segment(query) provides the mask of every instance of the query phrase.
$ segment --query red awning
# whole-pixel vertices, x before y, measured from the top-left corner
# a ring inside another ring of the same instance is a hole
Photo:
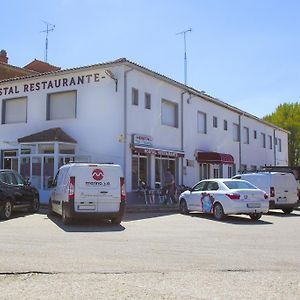
[[[134,146],[133,145],[132,150],[138,153],[150,154],[163,156],[174,157],[184,157],[184,152],[179,150],[171,150],[154,148],[150,147],[138,146]]]
[[[200,163],[220,164],[234,164],[234,159],[232,155],[228,154],[213,152],[202,152],[198,151],[197,154],[197,161]]]

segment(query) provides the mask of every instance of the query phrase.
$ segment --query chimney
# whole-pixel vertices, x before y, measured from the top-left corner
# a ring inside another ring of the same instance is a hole
[[[0,53],[0,62],[7,63],[8,63],[8,61],[7,52],[5,50],[1,50]]]

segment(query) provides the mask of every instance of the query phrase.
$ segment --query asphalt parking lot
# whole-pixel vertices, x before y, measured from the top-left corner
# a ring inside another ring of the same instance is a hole
[[[64,226],[59,217],[54,216],[49,218],[46,213],[27,215],[18,212],[12,220],[0,221],[1,252],[0,259],[0,299],[55,299],[59,297],[63,299],[219,299],[225,298],[236,299],[300,299],[300,211],[296,211],[290,215],[285,215],[278,210],[265,215],[258,221],[252,221],[248,216],[232,216],[221,222],[208,215],[196,214],[185,216],[177,214],[147,213],[128,213],[120,226],[113,226],[107,221],[83,220],[72,226]]]

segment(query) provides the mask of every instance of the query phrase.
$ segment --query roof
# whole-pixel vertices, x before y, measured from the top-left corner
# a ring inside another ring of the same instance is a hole
[[[43,73],[40,73],[17,78],[13,78],[4,80],[0,80],[0,84],[2,83],[25,79],[47,76],[63,74],[71,73],[71,72],[84,70],[93,69],[101,67],[111,67],[117,65],[125,65],[131,68],[134,68],[151,76],[155,77],[159,79],[167,82],[180,88],[185,92],[191,95],[194,95],[217,105],[225,108],[244,116],[254,119],[259,122],[289,134],[289,131],[288,131],[275,125],[265,121],[251,114],[237,108],[225,102],[213,97],[202,91],[197,90],[184,84],[177,81],[159,73],[145,67],[129,60],[125,58],[121,58],[108,62],[95,64],[84,66],[66,69]]]
[[[60,67],[57,67],[50,64],[46,62],[41,61],[36,59],[33,60],[33,61],[25,66],[24,65],[24,69],[31,70],[41,73],[57,71],[61,69]]]
[[[60,128],[58,126],[57,128],[53,128],[36,133],[23,137],[19,138],[18,141],[20,143],[25,143],[44,142],[62,142],[73,143],[77,143],[77,141],[71,137]]]
[[[15,78],[18,77],[22,77],[30,75],[37,73],[31,70],[28,70],[11,65],[3,62],[0,62],[0,81],[7,79]]]

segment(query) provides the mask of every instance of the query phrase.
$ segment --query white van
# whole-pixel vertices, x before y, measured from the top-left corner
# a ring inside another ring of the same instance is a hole
[[[115,164],[70,163],[61,167],[58,171],[52,184],[53,189],[49,201],[49,213],[54,212],[61,215],[64,224],[70,224],[73,219],[77,217],[88,217],[95,216],[111,220],[113,224],[120,224],[125,210],[125,184],[122,170],[120,166]]]
[[[279,172],[258,172],[256,173],[252,173],[240,174],[233,177],[233,179],[242,179],[247,181],[251,183],[261,189],[265,191],[269,196],[269,208],[282,209],[284,213],[291,213],[294,208],[298,206],[297,197],[297,182],[293,174],[289,173]]]

